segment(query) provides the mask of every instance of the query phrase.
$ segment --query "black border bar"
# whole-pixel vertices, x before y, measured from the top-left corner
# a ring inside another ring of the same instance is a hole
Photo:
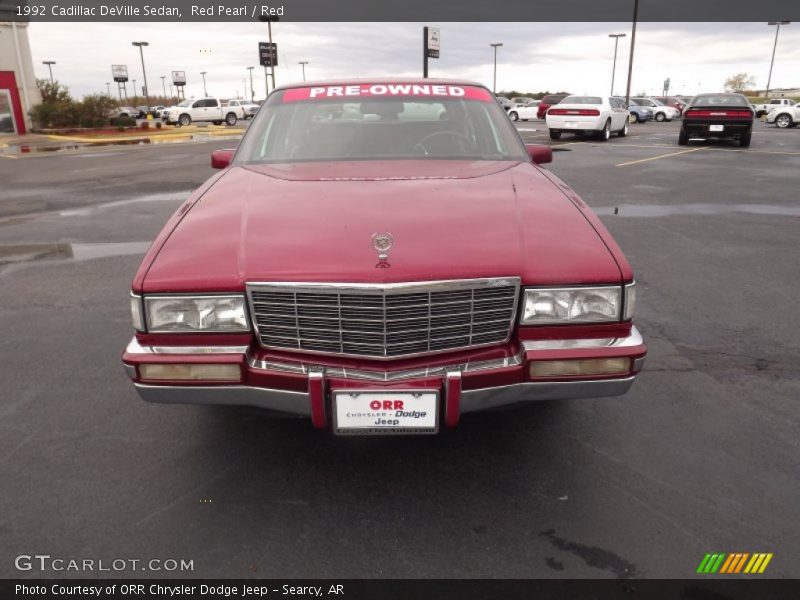
[[[631,20],[635,3],[638,2],[638,21],[643,22],[752,22],[784,20],[800,20],[800,1],[793,0],[505,0],[499,3],[484,0],[276,0],[0,0],[0,21],[111,22],[231,22],[270,19],[299,22],[421,22],[434,24],[445,22],[627,22]],[[193,6],[203,9],[192,11]]]

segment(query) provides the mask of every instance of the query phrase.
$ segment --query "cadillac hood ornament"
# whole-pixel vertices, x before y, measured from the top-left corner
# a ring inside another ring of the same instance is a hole
[[[376,233],[372,235],[372,246],[378,253],[378,257],[380,261],[387,261],[389,256],[388,252],[393,245],[394,239],[392,235],[386,231],[382,233]]]

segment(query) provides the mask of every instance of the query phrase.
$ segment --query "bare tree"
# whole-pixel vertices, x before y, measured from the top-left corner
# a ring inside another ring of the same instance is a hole
[[[755,78],[747,73],[739,73],[728,77],[725,81],[725,90],[729,92],[740,93],[748,89],[752,89],[755,85]]]

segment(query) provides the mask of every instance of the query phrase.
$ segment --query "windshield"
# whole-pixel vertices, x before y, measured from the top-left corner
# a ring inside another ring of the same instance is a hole
[[[602,100],[600,97],[584,96],[568,96],[561,101],[560,104],[602,104]]]
[[[397,84],[360,84],[358,85],[293,88],[274,93],[262,107],[243,139],[236,157],[236,162],[255,163],[315,161],[406,159],[454,159],[527,161],[527,151],[505,113],[486,89],[474,86]]]
[[[178,104],[177,106],[180,107],[188,107],[192,104],[193,100],[184,100],[184,101]]]
[[[697,96],[693,101],[692,106],[741,106],[750,107],[750,103],[744,96],[736,94],[731,95],[719,95]]]

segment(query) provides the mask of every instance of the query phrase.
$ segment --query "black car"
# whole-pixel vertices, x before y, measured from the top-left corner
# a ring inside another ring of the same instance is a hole
[[[742,147],[750,146],[754,117],[754,113],[750,103],[744,95],[733,93],[718,93],[714,94],[702,94],[695,97],[689,106],[685,108],[678,143],[685,146],[691,138],[716,139],[730,139],[737,140]]]

